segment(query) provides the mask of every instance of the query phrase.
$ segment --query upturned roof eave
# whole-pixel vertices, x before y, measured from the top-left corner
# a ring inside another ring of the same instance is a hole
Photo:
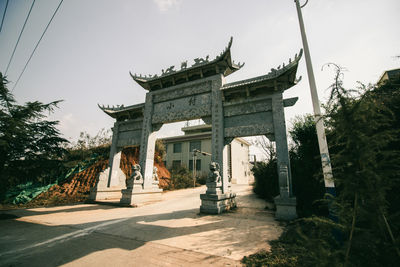
[[[267,74],[248,79],[243,80],[225,84],[221,89],[222,90],[226,90],[234,88],[242,87],[244,86],[255,85],[279,78],[287,74],[291,74],[293,71],[297,72],[297,69],[300,58],[301,60],[303,50],[301,49],[299,54],[298,56],[296,55],[293,61],[292,61],[287,65],[282,68],[275,69],[271,69],[271,71]],[[291,83],[295,85],[295,75],[293,75]]]
[[[124,113],[137,111],[138,112],[142,112],[144,105],[144,103],[139,103],[141,104],[137,104],[124,107],[122,104],[122,106],[112,107],[111,108],[109,107],[102,106],[98,104],[98,106],[102,111],[108,115],[113,118],[117,118],[119,116]]]

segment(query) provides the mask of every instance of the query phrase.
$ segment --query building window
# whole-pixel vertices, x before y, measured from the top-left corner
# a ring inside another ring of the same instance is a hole
[[[173,153],[181,153],[182,149],[182,143],[177,143],[173,144]]]
[[[191,141],[190,144],[190,150],[188,151],[193,152],[194,149],[200,150],[201,152],[201,141]]]
[[[180,168],[181,166],[181,160],[173,160],[172,163],[172,169],[173,169],[175,170]]]
[[[198,159],[196,161],[196,171],[200,171],[201,169],[201,161],[202,160]],[[189,160],[189,170],[192,171],[193,171],[193,160]]]

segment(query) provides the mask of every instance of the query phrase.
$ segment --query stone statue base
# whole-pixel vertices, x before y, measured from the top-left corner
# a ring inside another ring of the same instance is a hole
[[[158,181],[153,181],[152,183],[152,187],[158,189],[159,187],[159,181],[157,180]]]
[[[122,188],[117,186],[115,187],[111,187],[99,188],[93,187],[95,188],[91,188],[90,193],[89,200],[92,201],[110,200],[115,199],[120,199],[122,195],[121,192]]]
[[[276,207],[276,211],[275,215],[276,219],[281,220],[292,220],[297,218],[296,205],[296,198],[294,197],[283,198],[280,196],[278,196],[274,198],[275,205]]]
[[[108,187],[108,180],[109,178],[110,166],[103,171],[99,174],[98,181],[95,187],[90,190],[89,200],[92,201],[110,200],[115,199],[121,199],[121,189],[125,188],[125,179],[126,179],[125,175],[119,167],[114,170],[114,177],[116,177],[110,187]]]
[[[156,201],[160,201],[162,196],[162,189],[156,188],[143,189],[142,187],[138,187],[134,186],[134,188],[130,189],[123,189],[121,190],[122,196],[120,200],[120,204],[126,206],[136,206],[140,204],[142,204],[146,202]]]
[[[222,186],[221,182],[217,183],[218,182],[208,182],[207,185],[207,190],[205,194],[200,195],[201,202],[200,211],[201,213],[212,214],[219,214],[225,211],[230,210],[236,208],[236,194],[230,192],[225,194],[222,193],[221,186]]]
[[[201,194],[200,196],[201,202],[200,211],[201,213],[210,214],[219,214],[226,211],[236,208],[236,194],[231,192],[230,193],[222,194]]]

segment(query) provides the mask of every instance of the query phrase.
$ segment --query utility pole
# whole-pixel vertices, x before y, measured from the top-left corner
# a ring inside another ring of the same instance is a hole
[[[193,169],[193,178],[194,186],[195,188],[196,178],[196,168],[197,166],[196,167],[197,153],[203,154],[201,155],[205,156],[209,156],[213,155],[207,152],[201,151],[197,149],[194,149],[193,152],[193,161],[192,165]]]
[[[197,155],[197,151],[195,150],[193,150],[193,160],[192,164],[193,172],[193,186],[195,189],[196,179],[196,165]]]
[[[331,165],[327,142],[324,127],[323,119],[321,115],[320,105],[317,92],[315,79],[308,45],[301,9],[309,2],[306,0],[304,5],[300,6],[299,0],[294,0],[296,4],[297,11],[302,39],[307,71],[312,100],[318,140],[321,158],[324,181],[326,192],[332,196],[336,196],[336,194]]]

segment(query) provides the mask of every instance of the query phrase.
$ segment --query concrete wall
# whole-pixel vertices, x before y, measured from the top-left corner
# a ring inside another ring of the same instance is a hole
[[[231,160],[232,162],[231,167],[232,183],[237,184],[248,184],[253,182],[254,178],[250,170],[249,159],[249,146],[238,139],[234,139],[231,143]]]

